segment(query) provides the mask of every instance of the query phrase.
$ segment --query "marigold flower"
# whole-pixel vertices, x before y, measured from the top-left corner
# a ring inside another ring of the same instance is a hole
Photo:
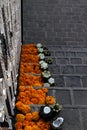
[[[40,128],[36,125],[35,124],[32,128],[32,130],[40,130]]]
[[[24,121],[25,117],[23,114],[17,114],[16,116],[16,120],[17,122],[21,122]]]
[[[29,121],[25,120],[22,122],[22,125],[23,127],[28,126]]]
[[[38,121],[40,117],[38,112],[37,111],[33,111],[35,112],[32,112],[32,116],[33,116],[32,120],[34,121]]]
[[[44,87],[43,86],[42,90],[44,93],[48,93],[48,89]]]
[[[31,109],[30,106],[28,106],[19,101],[18,101],[15,106],[16,106],[17,110],[21,111],[23,114],[29,113]]]
[[[54,97],[52,96],[47,96],[46,99],[46,104],[48,105],[52,105],[56,102]]]
[[[22,123],[20,122],[16,122],[15,124],[15,128],[16,130],[21,129],[22,129]]]
[[[30,113],[28,113],[25,115],[25,119],[28,121],[32,121],[33,117],[34,116]]]
[[[34,126],[35,124],[35,122],[31,121],[29,121],[28,124],[28,126]]]
[[[26,126],[25,125],[24,130],[33,130],[32,127],[33,126]]]
[[[46,122],[42,119],[40,119],[37,123],[38,127],[42,130],[46,130],[44,129],[50,130],[51,129],[50,124],[50,122]]]
[[[19,88],[19,92],[24,92],[25,90],[25,86],[19,86],[18,90]]]
[[[38,101],[40,101],[36,98],[31,98],[30,101],[34,104],[38,104]]]

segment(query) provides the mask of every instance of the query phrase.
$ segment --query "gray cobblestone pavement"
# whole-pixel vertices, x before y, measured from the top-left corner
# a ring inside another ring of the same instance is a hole
[[[63,107],[61,114],[64,117],[65,121],[62,130],[87,130],[87,1],[85,0],[49,0],[23,0],[23,43],[32,43],[30,42],[36,43],[40,42],[44,44],[44,46],[47,46],[51,52],[51,56],[53,59],[53,64],[48,66],[50,71],[51,71],[52,75],[55,79],[55,86],[50,88],[49,91],[49,95],[53,95],[57,100]]]

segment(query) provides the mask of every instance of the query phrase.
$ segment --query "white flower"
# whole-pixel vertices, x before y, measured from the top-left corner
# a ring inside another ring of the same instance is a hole
[[[43,48],[38,48],[38,52],[41,53],[44,51]]]
[[[39,56],[42,61],[45,57],[46,56],[42,53],[40,53]]]
[[[43,72],[42,73],[43,77],[48,78],[52,75],[51,74],[50,71],[45,71]]]
[[[48,81],[50,84],[54,84],[55,82],[54,77],[53,79],[52,77],[48,79]]]
[[[37,45],[37,48],[41,48],[42,46],[42,44],[41,43],[37,43],[36,47]]]
[[[48,64],[45,62],[44,61],[41,65],[42,70],[43,69],[47,69],[48,68]]]

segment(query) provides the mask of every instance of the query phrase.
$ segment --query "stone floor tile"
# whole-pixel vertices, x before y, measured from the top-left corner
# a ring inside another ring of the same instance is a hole
[[[75,105],[87,105],[87,90],[74,90],[73,92]]]
[[[48,95],[51,95],[55,97],[57,102],[62,105],[71,105],[71,101],[70,92],[69,90],[61,90],[63,89],[59,90],[60,89],[56,90],[58,89],[52,90],[53,89],[49,90]]]
[[[72,87],[70,88],[77,87],[83,87],[81,85],[80,76],[66,76],[64,77],[65,79],[66,87]]]
[[[64,110],[60,113],[60,117],[61,115],[64,119],[64,123],[62,129],[63,130],[82,130],[80,122],[80,118],[79,120],[80,116],[79,118],[79,113],[78,109],[71,109],[65,108],[67,109],[62,109]]]

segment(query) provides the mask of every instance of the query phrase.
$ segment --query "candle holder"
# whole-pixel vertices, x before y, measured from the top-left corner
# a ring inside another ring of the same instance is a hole
[[[46,121],[50,121],[52,119],[53,113],[53,109],[49,106],[45,105],[47,106],[41,106],[40,109],[39,113],[40,117],[44,119]]]
[[[51,122],[51,126],[52,130],[60,130],[62,127],[64,122],[64,118],[62,117],[57,117],[56,119]]]

